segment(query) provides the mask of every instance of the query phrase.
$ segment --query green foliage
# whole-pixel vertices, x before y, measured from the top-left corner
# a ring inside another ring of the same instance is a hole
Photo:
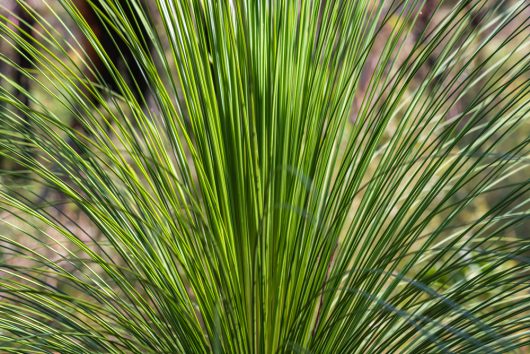
[[[5,87],[17,85],[5,74],[0,99],[6,108],[1,114],[0,154],[27,169],[33,182],[26,188],[5,182],[1,185],[0,352],[121,353],[164,353],[187,352],[265,353],[286,352],[343,353],[508,352],[523,348],[530,341],[529,243],[512,231],[528,217],[528,121],[529,117],[528,2],[464,1],[437,4],[431,14],[420,13],[425,1],[156,0],[148,15],[137,1],[101,0],[99,15],[132,49],[152,93],[148,107],[135,94],[134,83],[112,64],[97,37],[71,0],[60,0],[62,10],[49,6],[47,16],[28,8],[40,28],[34,39],[19,35],[6,18],[0,26],[1,38],[33,55],[35,70],[18,67],[5,56],[0,59],[33,81],[29,105],[25,105]],[[72,36],[72,23],[89,39],[119,84],[108,98],[86,76],[84,59],[75,59],[71,53],[81,50]],[[38,184],[57,191],[68,204],[56,211],[50,196],[42,203],[33,195]],[[71,114],[84,129],[72,129],[65,119]],[[145,38],[133,30],[134,21],[147,29]],[[126,19],[124,6],[130,6],[136,17]],[[69,210],[80,210],[80,219],[73,221]],[[27,116],[33,131],[21,128]],[[146,52],[146,41],[153,42],[153,52]]]

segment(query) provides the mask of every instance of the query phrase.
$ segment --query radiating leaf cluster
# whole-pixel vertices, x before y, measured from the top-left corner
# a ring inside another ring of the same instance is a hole
[[[511,231],[528,219],[529,89],[529,3],[525,1],[498,2],[491,0],[437,2],[431,13],[423,12],[432,1],[262,0],[155,0],[148,9],[138,1],[93,0],[104,23],[131,48],[144,76],[128,79],[127,68],[116,68],[103,46],[72,0],[43,0],[46,14],[21,1],[36,22],[34,38],[23,35],[12,20],[1,18],[0,38],[32,58],[35,69],[20,68],[7,56],[0,56],[1,62],[28,77],[33,85],[27,105],[14,93],[19,85],[8,75],[1,72],[0,154],[26,168],[33,189],[4,182],[0,187],[0,352],[120,353],[285,352],[341,353],[508,352],[523,348],[530,341],[529,242]],[[86,66],[99,76],[80,48],[80,36],[86,36],[118,83],[115,91],[100,89],[108,83],[88,80]],[[49,192],[41,202],[35,184],[56,192],[69,205],[53,208]],[[146,79],[151,97],[137,98],[134,82]],[[81,211],[83,222],[73,220],[69,209]],[[477,207],[484,198],[490,198],[487,208]],[[69,115],[83,128],[71,128]]]

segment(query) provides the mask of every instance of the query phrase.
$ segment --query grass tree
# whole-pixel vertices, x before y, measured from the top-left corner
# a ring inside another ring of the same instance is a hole
[[[29,56],[36,66],[30,70],[2,55],[1,61],[32,82],[32,89],[16,96],[17,82],[2,72],[0,154],[27,170],[28,183],[10,183],[5,170],[0,188],[0,351],[8,353],[166,353],[189,352],[264,353],[287,352],[341,353],[444,352],[473,353],[523,351],[530,339],[529,244],[522,233],[528,213],[529,41],[528,1],[433,1],[255,0],[154,0],[146,9],[138,1],[94,0],[102,22],[131,49],[143,76],[127,79],[127,67],[115,67],[100,42],[73,0],[43,0],[44,8],[37,11],[29,1],[21,1],[36,24],[33,38],[16,31],[17,21],[1,18],[1,40]],[[80,37],[86,37],[112,74],[116,88],[108,93],[82,50]],[[149,82],[148,104],[134,93],[137,79]],[[93,69],[95,80],[88,80],[86,67]],[[42,189],[55,191],[39,199]],[[72,129],[69,116],[82,128]],[[146,28],[139,36],[135,26]]]

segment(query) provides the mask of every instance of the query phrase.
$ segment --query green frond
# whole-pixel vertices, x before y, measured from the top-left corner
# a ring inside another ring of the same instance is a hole
[[[73,0],[43,0],[40,7],[27,0],[18,0],[32,20],[33,37],[21,30],[25,26],[8,5],[0,5],[0,66],[0,161],[11,161],[25,172],[15,180],[8,169],[0,173],[0,351],[8,353],[165,353],[188,352],[264,353],[291,352],[337,353],[524,352],[530,344],[530,244],[528,239],[530,78],[528,53],[530,4],[526,1],[465,0],[460,1],[224,0],[88,1],[119,49],[112,53]],[[34,68],[21,67],[10,55],[18,52],[32,62]],[[118,66],[114,58],[124,56],[130,50],[135,60]],[[12,72],[32,83],[27,91]],[[94,50],[99,64],[90,59],[87,50]],[[148,97],[138,93],[145,84]]]

